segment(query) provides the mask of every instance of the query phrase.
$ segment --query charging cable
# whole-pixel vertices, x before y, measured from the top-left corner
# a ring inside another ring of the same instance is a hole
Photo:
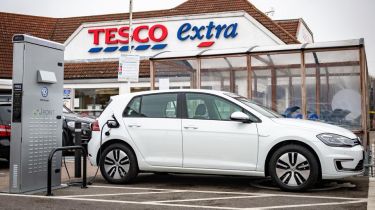
[[[95,180],[99,170],[101,162],[102,139],[104,126],[108,125],[107,124],[107,122],[101,127],[100,138],[100,146],[98,154],[99,156],[99,161],[97,169],[95,173],[94,177],[93,177],[86,183],[89,185],[93,184],[94,180]],[[68,176],[68,180],[69,180],[67,184],[69,186],[77,186],[82,184],[82,181],[75,181],[77,182],[71,181],[71,177],[68,169],[66,163],[65,156],[63,156],[63,162],[66,172]],[[86,158],[88,157],[83,157]]]
[[[98,153],[99,159],[99,160],[95,174],[87,183],[88,185],[92,185],[96,178],[101,165],[102,157],[101,159],[102,152],[103,134],[104,127],[107,125],[108,127],[108,121],[102,125],[100,132],[100,145]],[[73,185],[80,184],[83,182],[72,182],[70,181],[71,179],[70,175],[66,166],[65,157],[64,155],[64,164],[69,180],[68,186],[69,185]],[[112,116],[116,122],[118,126],[118,122],[115,116],[113,114]],[[110,127],[108,131],[106,131],[106,135],[108,134],[111,129]],[[88,157],[83,157],[86,158]]]
[[[63,156],[63,162],[66,172],[68,176],[68,181],[67,185],[70,186],[80,186],[82,185],[82,181],[71,181],[71,177],[66,164],[65,156]]]
[[[96,171],[94,177],[93,177],[88,181],[88,185],[92,185],[95,180],[99,170],[101,163],[102,159],[101,161],[102,146],[103,134],[104,126],[105,126],[109,123],[107,122],[104,124],[103,125],[101,129],[100,136],[100,146],[98,154],[99,156],[99,160]]]

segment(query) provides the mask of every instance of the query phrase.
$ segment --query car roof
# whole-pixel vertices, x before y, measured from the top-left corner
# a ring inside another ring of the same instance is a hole
[[[115,100],[116,100],[119,98],[124,99],[122,98],[127,98],[136,96],[141,95],[155,94],[162,93],[168,93],[185,92],[189,92],[208,93],[218,95],[223,95],[232,96],[237,94],[223,91],[212,90],[198,89],[170,89],[168,90],[154,90],[137,92],[133,93],[129,93],[121,95],[112,96],[111,98]]]

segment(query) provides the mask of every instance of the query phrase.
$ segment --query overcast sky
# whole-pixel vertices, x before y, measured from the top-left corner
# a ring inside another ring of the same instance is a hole
[[[313,32],[315,41],[327,41],[360,38],[365,38],[367,57],[370,74],[375,75],[375,1],[373,0],[249,0],[262,11],[269,11],[272,7],[275,11],[272,18],[276,19],[303,18]],[[0,0],[0,11],[41,16],[60,17],[82,16],[87,15],[102,14],[119,13],[128,11],[128,0]],[[166,9],[175,7],[186,0],[134,0],[134,11],[146,11],[151,10]]]

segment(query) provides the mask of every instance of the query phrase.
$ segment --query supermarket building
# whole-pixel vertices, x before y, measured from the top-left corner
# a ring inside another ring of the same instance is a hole
[[[373,119],[369,117],[370,85],[367,67],[364,39],[327,42],[314,42],[313,34],[303,19],[281,20],[273,20],[253,6],[248,0],[188,0],[173,9],[139,12],[133,13],[133,53],[141,56],[139,80],[130,84],[118,80],[119,56],[129,52],[129,40],[128,13],[66,18],[39,17],[7,13],[0,13],[0,99],[5,100],[11,96],[12,79],[12,35],[24,33],[65,44],[64,63],[64,104],[75,111],[91,115],[98,116],[107,104],[111,96],[131,92],[162,88],[199,88],[231,91],[247,97],[288,117],[318,120],[348,128],[364,138],[365,144]]]
[[[246,0],[189,0],[184,3],[172,9],[144,12],[137,12],[133,14],[134,22],[133,44],[134,53],[141,56],[140,73],[139,82],[131,84],[130,91],[126,82],[119,82],[117,78],[118,60],[121,54],[127,53],[128,49],[129,35],[128,20],[129,14],[117,14],[64,18],[39,17],[7,13],[0,13],[0,50],[0,95],[10,95],[11,91],[12,63],[12,35],[19,33],[25,33],[62,43],[66,46],[65,55],[65,104],[77,111],[98,115],[111,95],[150,89],[150,67],[149,58],[166,51],[171,52],[212,49],[223,49],[256,46],[283,45],[313,42],[313,34],[302,19],[284,20],[274,21],[256,8]]]

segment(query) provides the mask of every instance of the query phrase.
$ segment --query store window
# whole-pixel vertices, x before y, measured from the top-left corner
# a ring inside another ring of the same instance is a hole
[[[149,91],[150,89],[150,87],[131,87],[131,93],[133,93],[145,91]]]
[[[98,88],[94,89],[75,89],[74,110],[74,111],[91,116],[95,116],[95,117],[99,116],[104,109],[105,109],[109,102],[111,96],[118,95],[119,93],[119,89],[117,88]]]
[[[12,90],[10,89],[0,89],[0,102],[7,102],[11,101],[12,95]]]

